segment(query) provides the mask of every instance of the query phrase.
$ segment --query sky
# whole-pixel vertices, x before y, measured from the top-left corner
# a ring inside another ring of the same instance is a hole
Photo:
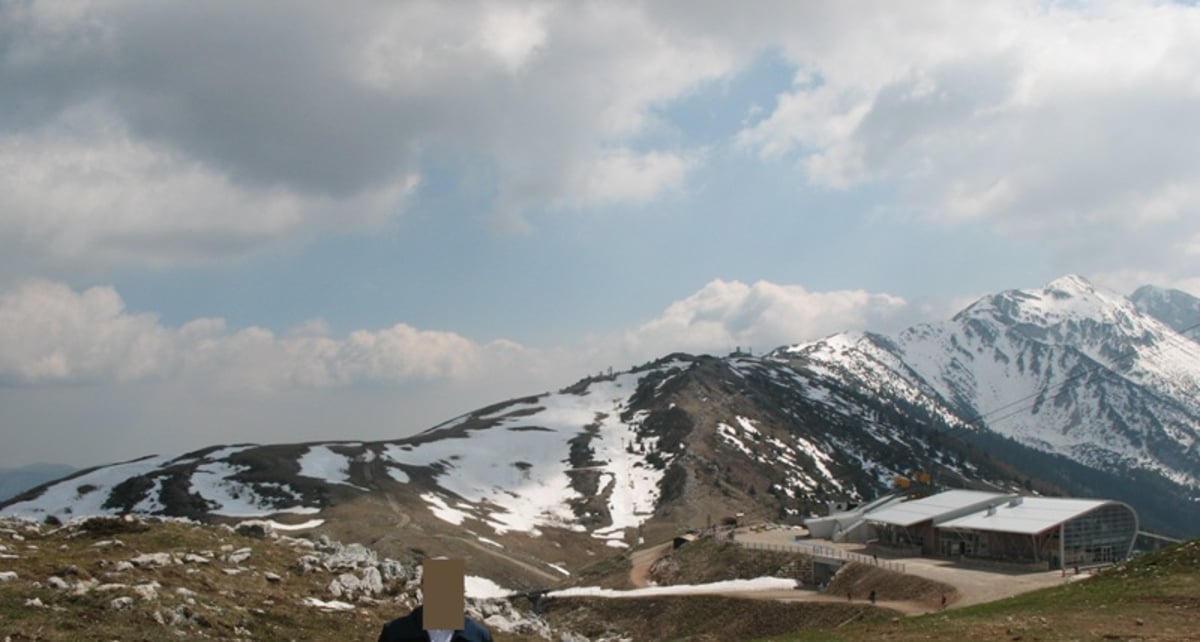
[[[629,368],[675,351],[724,354],[738,347],[759,352],[848,330],[890,331],[946,317],[976,297],[1005,289],[1037,287],[1070,272],[1124,294],[1146,283],[1200,292],[1200,7],[1170,2],[539,2],[198,2],[0,0],[0,441],[0,468],[44,461],[86,466],[219,444],[397,439],[496,401],[560,388],[596,372]]]

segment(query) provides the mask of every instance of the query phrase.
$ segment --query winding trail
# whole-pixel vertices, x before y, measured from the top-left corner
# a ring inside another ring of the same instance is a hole
[[[533,573],[554,584],[562,581],[565,576],[541,569],[496,547],[484,544],[466,537],[455,537],[453,538],[490,555],[500,558],[514,565]]]
[[[629,574],[630,583],[636,588],[643,588],[649,586],[649,569],[655,562],[666,555],[672,548],[673,542],[668,542],[635,552],[631,556],[631,568]]]

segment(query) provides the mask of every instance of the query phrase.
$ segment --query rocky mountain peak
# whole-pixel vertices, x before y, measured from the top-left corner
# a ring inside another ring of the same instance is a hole
[[[1186,292],[1176,289],[1163,288],[1151,285],[1144,285],[1133,292],[1130,299],[1138,310],[1157,319],[1177,332],[1192,328],[1200,322],[1200,299]],[[1200,332],[1187,335],[1193,338],[1200,336]]]

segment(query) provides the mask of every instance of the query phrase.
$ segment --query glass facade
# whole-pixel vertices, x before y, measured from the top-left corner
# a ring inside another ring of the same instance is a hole
[[[1062,528],[1062,550],[1064,566],[1095,564],[1118,561],[1126,558],[1130,553],[1138,528],[1137,516],[1131,508],[1122,504],[1112,503],[1100,507],[1066,522]]]

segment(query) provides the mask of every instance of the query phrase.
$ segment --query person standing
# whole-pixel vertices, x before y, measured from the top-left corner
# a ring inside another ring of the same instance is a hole
[[[409,614],[385,623],[377,642],[492,642],[492,637],[487,628],[465,615],[465,561],[460,559],[435,558],[426,560],[422,568],[421,591],[423,603]]]

